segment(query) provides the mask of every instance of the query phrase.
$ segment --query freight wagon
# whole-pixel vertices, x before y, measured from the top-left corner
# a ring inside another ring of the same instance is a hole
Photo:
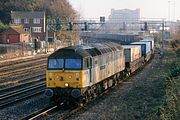
[[[151,42],[139,41],[141,42],[134,42],[130,44],[133,45],[141,45],[141,54],[143,58],[144,56],[144,62],[149,61],[149,60],[151,56]]]
[[[150,42],[151,43],[150,47],[153,54],[154,52],[154,48],[155,50],[154,43],[154,39],[152,38],[144,38],[144,39],[140,41],[145,42]]]
[[[124,49],[125,61],[126,71],[130,74],[132,73],[142,66],[143,60],[141,54],[141,46],[139,45],[124,45],[122,46]]]

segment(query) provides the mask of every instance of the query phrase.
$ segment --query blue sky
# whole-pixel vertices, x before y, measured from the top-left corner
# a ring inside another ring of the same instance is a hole
[[[169,18],[168,16],[170,15],[170,17],[171,20],[175,18],[176,20],[179,19],[180,21],[180,0],[69,0],[73,7],[80,13],[81,17],[86,18],[99,18],[99,16],[105,16],[107,17],[111,14],[110,13],[111,8],[120,9],[125,9],[125,8],[129,9],[133,9],[140,8],[141,13],[141,17],[150,18]],[[170,14],[168,14],[169,12]],[[169,1],[171,2],[168,2]]]

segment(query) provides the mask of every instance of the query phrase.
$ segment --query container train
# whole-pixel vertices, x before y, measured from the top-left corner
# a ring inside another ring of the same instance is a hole
[[[128,45],[121,45],[117,43],[110,42],[106,43],[94,43],[86,45],[82,45],[72,46],[60,49],[51,54],[48,58],[47,64],[46,77],[46,85],[47,89],[45,91],[45,95],[51,98],[51,100],[57,103],[57,105],[64,104],[74,104],[85,103],[97,96],[103,92],[107,89],[118,84],[122,80],[141,67],[147,62],[148,62],[153,55],[154,51],[154,39],[146,39],[148,40],[143,40],[139,42],[135,42]]]
[[[80,38],[84,40],[85,41],[90,42],[94,41],[97,42],[95,41],[102,42],[106,41],[113,42],[114,42],[122,44],[128,44],[132,42],[134,42],[135,39],[140,38],[140,35],[136,34],[116,34],[112,33],[114,34],[108,33],[99,33],[85,32],[86,33],[81,33]]]

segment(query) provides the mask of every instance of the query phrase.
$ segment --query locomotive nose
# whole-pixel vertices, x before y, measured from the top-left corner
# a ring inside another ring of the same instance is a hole
[[[46,89],[44,95],[45,93],[45,96],[49,97],[53,97],[53,90],[49,89]]]

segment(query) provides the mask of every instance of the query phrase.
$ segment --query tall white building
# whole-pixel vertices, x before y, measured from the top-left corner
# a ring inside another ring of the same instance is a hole
[[[139,24],[137,24],[140,20],[140,9],[133,10],[127,9],[121,9],[119,10],[111,9],[111,13],[109,17],[109,19],[107,23],[108,25],[107,24],[109,32],[116,32],[131,31],[136,31],[140,30],[140,28]]]
[[[123,9],[117,10],[111,9],[111,15],[109,17],[109,21],[113,23],[123,23],[123,22],[127,23],[138,22],[140,19],[140,9],[133,10],[127,9]]]

